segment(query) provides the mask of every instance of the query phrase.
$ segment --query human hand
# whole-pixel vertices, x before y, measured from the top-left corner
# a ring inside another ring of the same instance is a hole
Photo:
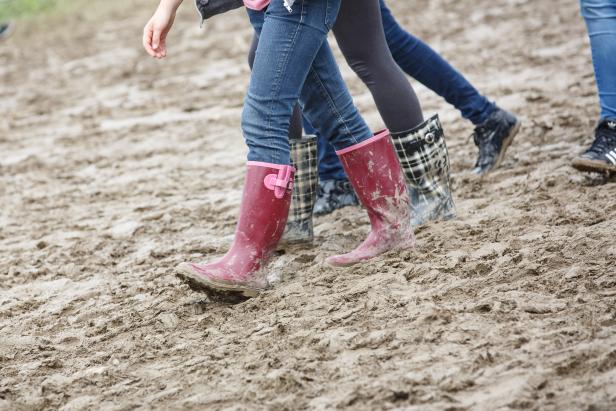
[[[166,37],[172,26],[176,15],[176,7],[172,7],[161,2],[161,3],[152,17],[144,27],[143,36],[143,45],[148,54],[155,58],[162,59],[167,55]]]

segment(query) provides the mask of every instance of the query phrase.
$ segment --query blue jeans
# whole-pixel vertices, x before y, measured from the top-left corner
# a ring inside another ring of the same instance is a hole
[[[337,150],[349,147],[372,137],[372,133],[358,112],[347,89],[326,39],[337,16],[341,0],[296,0],[291,13],[284,7],[283,0],[272,0],[266,11],[248,10],[250,20],[260,40],[256,53],[249,87],[245,100],[242,116],[242,129],[249,149],[248,160],[286,165],[290,163],[288,132],[294,106],[299,101],[305,116],[321,135],[329,136],[328,141]]]
[[[601,120],[609,119],[616,120],[616,0],[581,0],[581,12],[586,22],[591,46],[593,62],[601,109]]]
[[[404,30],[398,23],[386,5],[384,0],[379,0],[384,29],[389,48],[398,66],[409,75],[433,91],[455,107],[461,112],[462,116],[477,125],[482,123],[496,110],[496,106],[481,94],[453,67],[430,47],[419,39]],[[319,175],[322,180],[334,179],[338,180],[347,178],[336,156],[334,149],[319,134]],[[306,132],[310,134],[311,130],[307,128]]]
[[[464,118],[469,120],[477,125],[485,121],[495,110],[495,105],[483,96],[455,69],[429,46],[403,29],[395,19],[383,0],[380,0],[381,12],[388,45],[396,63],[409,75],[433,91],[459,110]]]

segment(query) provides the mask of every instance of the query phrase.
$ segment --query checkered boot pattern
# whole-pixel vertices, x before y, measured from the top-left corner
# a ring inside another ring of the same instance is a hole
[[[308,243],[312,242],[314,237],[313,230],[313,210],[316,199],[318,180],[317,155],[317,141],[316,136],[305,136],[300,140],[290,141],[292,166],[296,169],[291,206],[287,223],[281,243],[287,244]]]
[[[447,220],[455,217],[455,206],[452,195],[450,183],[450,163],[443,130],[437,114],[408,133],[400,134],[392,137],[406,180],[411,202],[413,225],[417,226],[425,224],[431,221]]]

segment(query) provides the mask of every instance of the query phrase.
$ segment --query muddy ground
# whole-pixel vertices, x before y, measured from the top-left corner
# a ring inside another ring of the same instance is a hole
[[[459,219],[419,229],[417,250],[389,255],[359,267],[334,270],[323,263],[325,257],[357,244],[369,227],[362,209],[348,209],[316,220],[316,247],[288,250],[274,261],[269,271],[277,286],[255,299],[236,305],[220,304],[190,290],[176,278],[174,268],[179,262],[206,260],[225,251],[233,234],[243,178],[245,150],[238,122],[248,77],[246,58],[251,32],[242,10],[216,20],[200,32],[192,4],[184,4],[170,40],[170,55],[164,62],[152,61],[140,48],[141,31],[154,6],[153,0],[98,1],[61,15],[23,21],[12,39],[0,47],[0,410],[79,409],[329,409],[484,410],[616,410],[616,184],[600,176],[584,175],[571,169],[568,162],[587,145],[599,110],[585,29],[574,0],[389,0],[403,24],[442,52],[486,94],[523,118],[524,126],[501,169],[482,179],[469,174],[475,157],[471,126],[451,106],[415,83],[427,115],[441,112],[452,159]],[[382,126],[369,94],[345,66],[343,70],[360,108],[375,129]]]

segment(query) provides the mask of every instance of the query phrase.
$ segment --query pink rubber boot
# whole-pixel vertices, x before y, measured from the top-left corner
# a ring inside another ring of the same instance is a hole
[[[249,297],[254,296],[267,287],[266,275],[262,270],[274,251],[284,231],[291,201],[294,172],[294,167],[258,162],[248,162],[241,208],[234,241],[230,249],[225,256],[215,262],[204,264],[182,263],[178,268],[181,272],[180,276],[197,288],[237,292]]]
[[[414,247],[415,240],[412,228],[408,195],[406,189],[406,185],[402,170],[388,131],[386,130],[368,140],[337,152],[347,174],[363,206],[367,209],[371,225],[371,231],[365,241],[354,250],[346,254],[329,257],[326,261],[333,266],[348,266],[370,259],[389,251]]]

